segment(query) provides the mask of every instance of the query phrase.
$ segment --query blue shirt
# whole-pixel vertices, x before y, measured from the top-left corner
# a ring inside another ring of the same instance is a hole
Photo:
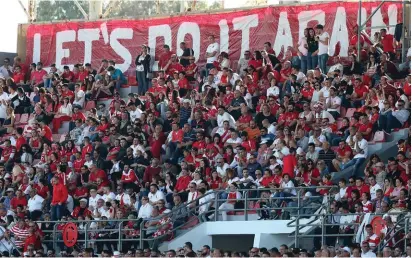
[[[117,80],[117,79],[120,75],[120,80],[125,83],[126,81],[126,79],[124,75],[120,69],[115,69],[115,70],[111,72],[111,76],[113,80]]]

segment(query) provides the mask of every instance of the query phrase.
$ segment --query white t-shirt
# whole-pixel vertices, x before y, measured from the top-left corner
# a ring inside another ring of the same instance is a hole
[[[319,41],[318,54],[318,55],[327,54],[329,53],[328,49],[328,45],[324,44],[323,43]],[[330,38],[328,33],[325,30],[320,36],[319,34],[319,39],[323,41],[327,38],[329,39]]]
[[[298,43],[298,50],[305,56],[307,56],[308,52],[308,49],[303,46],[306,45],[307,45],[307,41],[306,37],[304,37],[300,39]]]
[[[224,120],[225,121],[229,121],[229,124],[231,128],[236,128],[236,122],[234,118],[228,112],[224,112],[224,114],[222,115],[218,114],[217,117],[217,121],[218,127],[224,128],[223,127]]]
[[[362,141],[357,141],[355,138],[355,144],[358,144],[360,150],[363,150],[363,154],[357,153],[359,154],[357,154],[353,157],[354,159],[361,158],[367,158],[368,146],[368,141],[367,141],[364,139],[360,140]],[[349,139],[350,135],[348,138]],[[356,149],[355,147],[354,149]]]
[[[31,212],[38,210],[40,210],[41,212],[42,209],[44,198],[36,194],[36,195],[28,200],[28,210]]]
[[[146,204],[141,206],[138,213],[138,218],[150,218],[153,210],[153,206],[151,204],[147,203]]]
[[[332,108],[328,108],[327,111],[335,111],[339,113],[340,113],[341,98],[337,96],[336,96],[333,98],[329,97],[326,101],[327,104],[330,101],[331,106],[335,105],[339,105],[336,109]]]
[[[286,183],[283,181],[282,180],[281,186],[284,190],[282,191],[286,192],[291,193],[289,194],[295,195],[297,194],[295,189],[293,188],[295,187],[292,181],[290,181],[287,183]]]
[[[225,163],[224,162],[223,167],[217,166],[216,169],[217,173],[222,177],[225,177],[226,175],[226,169],[230,168],[229,164]]]
[[[375,185],[370,187],[370,191],[371,199],[372,200],[376,199],[376,191],[380,189],[382,189],[380,185],[376,183]]]
[[[97,206],[97,202],[99,199],[103,199],[101,195],[98,194],[94,197],[90,196],[89,199],[89,207],[93,207],[96,208]]]
[[[105,202],[109,202],[116,199],[116,195],[112,192],[108,193],[110,194],[104,194],[102,197],[102,198]]]
[[[155,193],[151,193],[151,191],[148,195],[148,196],[150,203],[154,203],[160,200],[165,200],[165,197],[163,192],[159,190]]]
[[[76,104],[82,107],[83,107],[85,100],[85,92],[83,90],[79,90],[76,94],[77,101],[76,98],[73,102],[73,104]]]
[[[130,120],[134,122],[136,119],[140,119],[141,116],[143,112],[138,108],[137,107],[135,111],[130,111]]]
[[[216,61],[217,57],[219,54],[219,44],[217,42],[210,44],[207,48],[206,53],[212,53],[216,51],[216,54],[214,56],[210,57],[207,58],[207,63],[214,63],[212,62]]]
[[[267,97],[273,96],[278,97],[280,93],[279,87],[275,86],[271,86],[271,87],[267,89]]]

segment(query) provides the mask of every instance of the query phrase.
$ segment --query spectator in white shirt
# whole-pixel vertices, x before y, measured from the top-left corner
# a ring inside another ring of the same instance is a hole
[[[215,37],[212,35],[211,34],[208,38],[210,44],[208,46],[206,50],[206,56],[207,60],[206,69],[206,77],[208,74],[209,70],[213,67],[213,63],[216,61],[220,51],[219,43],[215,42]]]
[[[230,168],[229,164],[225,163],[223,158],[221,156],[219,159],[218,157],[216,164],[217,164],[216,167],[216,171],[218,172],[219,176],[223,178],[226,177],[226,172],[228,168]]]
[[[111,201],[116,199],[116,195],[112,192],[111,192],[110,188],[111,190],[110,186],[107,186],[103,187],[103,194],[102,199],[106,202],[111,202]]]
[[[376,254],[370,250],[370,247],[369,242],[365,241],[363,241],[361,247],[362,251],[361,256],[363,258],[372,258],[376,257]]]
[[[150,187],[150,191],[148,195],[150,205],[156,205],[159,200],[165,200],[165,196],[163,192],[159,190],[158,186],[155,184],[151,184]]]
[[[141,200],[142,200],[142,205],[139,210],[138,214],[138,218],[140,218],[145,219],[150,218],[151,215],[153,210],[153,206],[149,203],[149,198],[147,196],[143,196]]]
[[[389,111],[385,113],[381,113],[379,117],[379,129],[384,131],[389,134],[391,133],[392,129],[401,128],[402,128],[404,123],[409,119],[410,113],[406,108],[405,110],[405,102],[402,100],[398,100],[397,105],[397,110],[391,112]]]
[[[277,85],[277,80],[274,78],[272,78],[270,82],[270,86],[267,90],[267,97],[273,96],[274,97],[278,98],[280,93],[279,87]]]
[[[318,51],[318,63],[322,73],[326,73],[327,72],[326,67],[326,65],[329,55],[328,56],[329,51],[329,34],[325,31],[323,29],[323,25],[319,24],[316,27],[317,36],[316,34],[315,40],[319,42]]]
[[[97,201],[100,199],[102,199],[102,196],[98,194],[97,195],[97,190],[95,189],[91,189],[90,191],[90,195],[88,203],[89,203],[89,210],[95,210],[93,209],[97,207]]]
[[[9,58],[5,58],[3,64],[4,65],[0,67],[0,78],[2,78],[7,79],[11,77],[12,73],[12,66],[9,65],[10,61],[10,59]]]
[[[348,163],[340,165],[342,170],[354,165],[354,171],[358,171],[357,170],[361,164],[365,161],[368,155],[368,141],[366,141],[363,137],[362,133],[359,131],[357,131],[355,137],[351,137],[351,135],[348,137],[349,141],[349,146],[353,146],[353,151],[354,157]],[[351,142],[354,141],[353,143]]]
[[[328,112],[332,115],[334,119],[337,119],[340,115],[341,99],[338,95],[337,97],[337,92],[335,87],[330,87],[329,90],[329,96],[326,100],[326,107]]]
[[[30,213],[30,218],[34,221],[36,221],[42,215],[42,211],[44,200],[45,199],[38,195],[37,196],[37,191],[36,189],[32,189],[30,192],[30,198],[28,201],[28,209]]]
[[[304,29],[304,36],[299,40],[298,45],[298,49],[297,47],[299,58],[300,56],[301,65],[300,67],[302,72],[305,74],[306,74],[307,68],[307,62],[308,46],[307,42],[308,32],[308,28]]]
[[[370,175],[369,177],[370,191],[371,199],[372,201],[376,199],[376,192],[380,189],[382,189],[380,185],[378,184],[377,184],[375,175]]]
[[[134,102],[131,102],[128,104],[128,108],[130,116],[130,121],[133,122],[137,119],[140,119],[143,112],[138,108],[136,106]]]
[[[315,128],[314,129],[314,133],[309,138],[309,142],[307,143],[314,143],[316,147],[315,148],[315,149],[318,153],[322,148],[322,143],[326,141],[326,137],[322,134],[321,133],[321,128],[317,127]]]
[[[242,77],[246,75],[246,70],[248,66],[248,64],[251,58],[251,52],[248,50],[247,49],[244,53],[243,57],[239,59],[237,69],[237,73]]]
[[[227,112],[226,111],[224,106],[220,106],[218,109],[217,121],[218,127],[219,128],[223,128],[223,123],[224,121],[228,121],[231,128],[236,128],[236,122],[234,118]],[[213,136],[213,133],[212,134]]]
[[[80,84],[76,84],[75,87],[75,92],[74,90],[75,95],[74,98],[73,105],[76,105],[80,107],[81,108],[83,108],[85,100],[85,92],[81,89]]]

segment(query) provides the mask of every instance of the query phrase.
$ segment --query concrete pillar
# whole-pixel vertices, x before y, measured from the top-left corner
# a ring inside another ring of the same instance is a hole
[[[89,20],[95,20],[99,19],[102,14],[103,1],[101,0],[92,0],[94,1],[89,1]]]

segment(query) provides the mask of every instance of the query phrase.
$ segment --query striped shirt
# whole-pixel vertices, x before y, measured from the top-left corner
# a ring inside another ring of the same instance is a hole
[[[22,248],[24,245],[24,243],[29,234],[28,230],[25,228],[22,229],[18,227],[17,223],[16,225],[13,226],[10,231],[13,233],[15,241],[14,241],[16,246]]]

